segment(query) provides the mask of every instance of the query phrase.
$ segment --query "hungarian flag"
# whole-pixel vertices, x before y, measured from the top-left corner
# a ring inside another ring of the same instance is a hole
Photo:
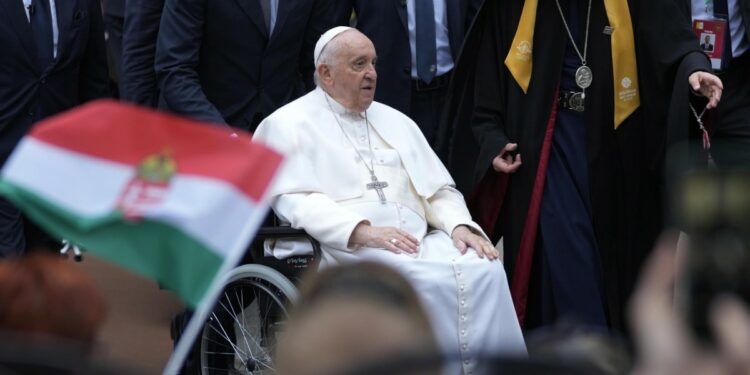
[[[217,275],[235,266],[268,210],[264,195],[280,165],[282,157],[263,145],[252,143],[249,134],[235,134],[228,128],[205,124],[110,101],[99,101],[49,119],[38,125],[22,140],[3,168],[0,191],[29,217],[53,235],[80,245],[88,251],[156,280],[179,295],[191,306],[198,305]]]

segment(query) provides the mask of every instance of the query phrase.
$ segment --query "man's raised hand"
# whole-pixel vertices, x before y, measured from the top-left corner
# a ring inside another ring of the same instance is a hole
[[[513,173],[518,170],[522,163],[520,154],[516,154],[515,159],[510,153],[517,149],[517,144],[513,143],[508,143],[500,153],[493,159],[492,164],[494,170],[498,172],[509,173]]]
[[[710,73],[698,71],[691,74],[688,79],[689,84],[693,91],[709,99],[709,102],[706,107],[708,109],[712,109],[717,106],[721,98],[723,90],[723,84],[718,77]]]

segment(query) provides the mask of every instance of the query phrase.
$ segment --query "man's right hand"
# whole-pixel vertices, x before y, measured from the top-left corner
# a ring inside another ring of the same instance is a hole
[[[418,252],[419,241],[407,232],[394,227],[376,227],[364,222],[360,222],[355,228],[350,238],[350,245],[360,246],[374,248],[381,248],[398,254],[404,252],[413,254]]]
[[[522,163],[520,154],[517,154],[514,159],[510,153],[517,149],[517,144],[513,143],[508,143],[500,153],[500,154],[493,159],[492,164],[494,170],[498,172],[509,173],[513,173],[517,171],[520,167]]]

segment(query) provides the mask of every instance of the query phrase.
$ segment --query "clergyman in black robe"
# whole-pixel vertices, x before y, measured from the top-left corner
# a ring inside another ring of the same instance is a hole
[[[475,217],[495,239],[503,236],[506,266],[519,319],[528,328],[549,324],[565,316],[584,323],[624,329],[622,312],[642,265],[663,225],[663,165],[667,144],[689,135],[688,104],[691,95],[705,95],[714,107],[721,95],[721,82],[711,74],[710,62],[697,44],[691,29],[682,23],[673,0],[627,0],[637,68],[640,105],[615,128],[615,88],[611,42],[613,31],[603,0],[592,0],[589,13],[589,0],[559,0],[561,12],[554,0],[538,0],[533,38],[532,73],[526,94],[504,63],[519,25],[525,0],[487,0],[478,14],[458,59],[441,135],[439,149],[460,188],[474,208]],[[581,53],[584,49],[587,23],[589,28],[587,64],[593,72],[591,86],[586,89],[583,112],[570,109],[569,94],[582,91],[575,82],[575,71],[582,64],[562,21],[570,26],[571,34]],[[617,92],[630,85],[630,81],[618,81]]]

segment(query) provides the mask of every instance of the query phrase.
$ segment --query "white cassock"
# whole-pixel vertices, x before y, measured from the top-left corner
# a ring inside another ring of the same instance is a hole
[[[471,353],[491,353],[526,354],[525,345],[512,303],[503,263],[479,258],[472,249],[462,256],[448,237],[455,227],[464,224],[483,234],[472,220],[460,193],[454,189],[451,177],[425,140],[416,124],[403,114],[375,101],[366,112],[370,123],[369,136],[364,114],[350,112],[318,89],[281,108],[262,122],[255,133],[254,139],[268,144],[288,156],[286,164],[271,193],[275,198],[273,207],[278,216],[296,228],[303,229],[320,242],[325,265],[365,260],[382,262],[402,272],[412,283],[430,316],[439,345],[447,353],[460,353],[463,373],[474,373],[477,364]],[[418,255],[396,254],[383,249],[367,248],[352,249],[348,244],[352,231],[362,220],[369,220],[373,226],[392,226],[408,232],[421,242]],[[383,205],[376,190],[365,188],[372,178],[359,155],[370,165],[371,160],[377,180],[388,182],[382,191],[387,201]]]

